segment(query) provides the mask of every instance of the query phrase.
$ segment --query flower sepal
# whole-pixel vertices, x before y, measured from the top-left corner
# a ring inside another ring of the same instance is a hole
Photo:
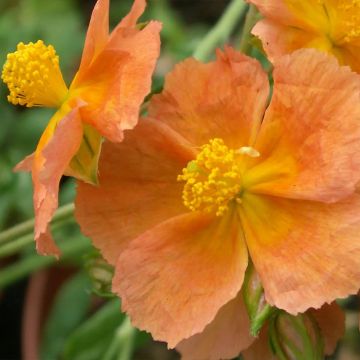
[[[83,124],[83,136],[81,144],[78,151],[72,159],[69,165],[65,174],[66,175],[76,178],[92,185],[98,185],[98,165],[101,149],[103,139],[99,132],[94,128],[87,124]]]
[[[320,360],[324,359],[324,340],[319,327],[314,317],[309,312],[295,316],[289,314],[283,311],[279,311],[270,321],[269,331],[270,339],[270,347],[279,360],[306,360],[310,359],[315,360]]]
[[[277,309],[268,304],[265,299],[263,286],[257,273],[254,268],[251,262],[247,269],[242,290],[245,305],[249,316],[250,322],[250,334],[256,337],[259,333],[265,322],[274,314]]]

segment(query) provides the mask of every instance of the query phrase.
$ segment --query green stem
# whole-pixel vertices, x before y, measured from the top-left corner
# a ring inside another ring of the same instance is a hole
[[[24,258],[17,262],[7,267],[0,271],[0,289],[1,289],[18,280],[25,277],[33,272],[47,267],[58,262],[56,258],[51,256],[45,256],[33,255]],[[61,261],[66,260],[74,256],[83,254],[83,253],[91,248],[91,246],[88,239],[81,237],[80,238],[69,241],[64,242],[61,248],[62,252]]]
[[[0,245],[29,234],[33,232],[35,222],[35,218],[30,220],[26,221],[0,233]],[[52,225],[60,221],[73,217],[74,211],[74,204],[73,203],[62,206],[55,213],[52,220]]]
[[[126,317],[118,328],[116,332],[115,336],[109,347],[107,351],[101,360],[130,360],[132,355],[135,337],[136,332],[135,328],[131,324],[129,318]]]
[[[249,54],[251,47],[250,39],[251,35],[251,31],[255,24],[256,23],[257,11],[256,7],[254,5],[250,5],[250,6],[246,15],[245,22],[242,32],[239,49],[242,53],[247,54]]]
[[[20,251],[25,247],[30,244],[34,244],[34,239],[33,232],[29,233],[31,234],[27,234],[19,238],[14,239],[11,241],[7,242],[0,246],[0,258],[1,258],[12,255]],[[53,225],[52,226],[52,231],[56,230],[64,225],[74,221],[74,218],[70,217],[68,218],[57,222]]]
[[[221,17],[216,24],[204,38],[200,43],[193,54],[195,58],[201,61],[205,61],[208,60],[215,48],[218,46],[228,38],[238,23],[240,18],[244,15],[247,7],[247,4],[242,0],[232,0],[226,9]]]

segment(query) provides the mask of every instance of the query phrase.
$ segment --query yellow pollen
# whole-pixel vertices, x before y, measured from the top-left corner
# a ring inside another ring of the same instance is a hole
[[[66,98],[68,90],[62,76],[59,64],[59,59],[52,44],[47,46],[40,40],[35,43],[31,42],[27,44],[20,42],[17,46],[17,50],[7,55],[7,60],[4,65],[1,78],[7,85],[9,90],[8,101],[15,105],[24,105],[28,107],[36,106],[53,107],[58,108]]]
[[[241,189],[241,171],[237,151],[228,148],[224,143],[222,139],[216,138],[211,140],[208,144],[202,146],[200,151],[195,160],[189,162],[186,168],[182,169],[182,174],[178,176],[178,181],[185,181],[183,192],[183,199],[184,205],[193,211],[201,210],[210,213],[214,213],[218,216],[223,215],[228,209],[229,201],[235,199],[237,203],[241,203],[240,195]]]
[[[342,14],[344,30],[345,35],[342,39],[343,42],[348,43],[360,37],[360,0],[341,0],[339,6],[340,11],[342,11]]]

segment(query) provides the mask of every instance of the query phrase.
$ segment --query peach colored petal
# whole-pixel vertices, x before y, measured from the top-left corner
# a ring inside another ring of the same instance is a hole
[[[261,39],[263,47],[270,60],[273,61],[279,56],[290,53],[301,48],[315,48],[320,49],[326,52],[331,53],[333,49],[333,45],[326,36],[321,36],[313,32],[307,31],[298,27],[292,27],[283,25],[269,19],[265,19],[258,22],[252,30],[252,34],[253,34]]]
[[[190,338],[182,341],[176,348],[182,355],[182,360],[208,360],[231,359],[239,355],[240,352],[248,347],[256,338],[251,337],[249,331],[250,325],[248,315],[242,299],[242,295],[240,292],[236,297],[221,308],[212,322],[205,327],[204,331],[199,334],[194,335]],[[267,358],[258,358],[258,360]]]
[[[82,127],[79,112],[79,108],[75,108],[56,124],[56,128],[51,138],[46,144],[42,144],[41,139],[36,151],[32,169],[32,174],[34,189],[35,230],[35,237],[38,252],[43,255],[60,255],[59,250],[56,246],[49,232],[49,224],[54,213],[58,206],[58,199],[59,183],[62,176],[71,159],[77,151],[80,145],[82,137]],[[52,126],[51,121],[49,126]]]
[[[274,71],[274,92],[270,106],[267,110],[255,147],[262,155],[257,159],[258,164],[246,173],[247,186],[252,192],[294,198],[327,202],[334,202],[353,193],[360,176],[360,77],[345,67],[339,67],[334,58],[312,49],[303,49],[278,59]]]
[[[74,88],[74,93],[80,98],[87,103],[87,106],[82,107],[81,112],[82,120],[88,123],[94,127],[105,137],[111,141],[118,142],[122,141],[123,137],[123,130],[121,114],[124,110],[121,107],[120,100],[121,96],[120,92],[122,81],[122,72],[129,60],[129,54],[122,51],[107,49],[99,54],[90,67],[86,69],[71,87]],[[141,107],[139,102],[138,107]]]
[[[122,250],[128,242],[148,229],[169,218],[188,211],[182,203],[182,191],[183,185],[177,181],[177,176],[186,165],[188,161],[194,158],[192,150],[188,148],[185,141],[164,124],[147,119],[142,119],[133,131],[128,132],[123,142],[117,145],[105,142],[101,154],[99,171],[101,187],[95,187],[79,182],[76,203],[76,217],[84,233],[92,239],[96,247],[100,248],[106,260],[114,264]]]
[[[88,28],[86,37],[80,66],[79,73],[83,72],[91,63],[106,45],[109,35],[109,0],[98,0],[93,10]]]
[[[22,161],[17,164],[13,170],[13,171],[18,172],[22,171],[27,172],[31,172],[35,155],[34,153],[25,157]]]
[[[123,130],[132,129],[137,123],[141,104],[151,88],[151,79],[160,50],[160,36],[161,24],[152,20],[144,29],[140,30],[117,27],[112,33],[104,49],[96,58],[88,68],[77,75],[71,87],[75,95],[87,102],[89,106],[82,108],[82,115],[84,120],[92,125],[110,141],[119,142],[123,140]]]
[[[122,19],[122,20],[118,25],[117,27],[135,27],[137,22],[139,18],[143,13],[145,9],[146,5],[146,1],[144,0],[135,0],[131,9],[128,15]]]
[[[160,32],[162,27],[161,23],[155,21],[151,21],[140,31],[129,32],[120,27],[114,30],[109,41],[108,48],[115,48],[119,51],[127,52],[129,55],[128,61],[122,70],[118,90],[118,97],[119,117],[118,122],[122,129],[132,129],[137,123],[141,105],[146,95],[148,95],[151,89],[152,75],[154,71],[157,60],[160,54]]]
[[[303,28],[314,31],[327,25],[327,17],[321,4],[312,1],[304,0],[305,1],[294,0],[246,0],[250,3],[254,4],[265,18],[278,22],[283,25],[294,27]]]
[[[276,360],[278,359],[273,353],[271,349],[267,324],[262,329],[258,337],[249,348],[242,352],[242,356],[244,360]]]
[[[320,309],[316,310],[311,310],[312,315],[314,316],[319,326],[325,341],[325,355],[331,355],[335,351],[338,341],[342,338],[345,332],[345,315],[340,306],[334,302],[330,304],[324,304]]]
[[[212,138],[222,138],[228,146],[236,148],[247,145],[251,142],[250,138],[254,136],[262,119],[269,92],[268,80],[266,75],[257,61],[241,54],[230,48],[226,48],[224,53],[218,51],[216,61],[208,64],[203,64],[193,59],[188,59],[176,66],[166,79],[163,93],[152,98],[149,108],[149,115],[169,125],[196,146],[205,144]]]
[[[170,348],[176,346],[180,341],[202,331],[214,318],[219,309],[236,296],[241,287],[247,263],[247,251],[239,227],[237,214],[233,211],[223,217],[215,219],[211,216],[197,213],[190,213],[178,216],[160,224],[132,241],[120,256],[117,263],[113,283],[113,290],[121,297],[123,309],[128,313],[134,326],[150,332],[155,339],[167,342]]]
[[[264,286],[266,300],[271,304],[292,314],[303,312],[310,307],[319,308],[322,304],[331,302],[335,299],[345,297],[358,291],[360,280],[360,196],[356,194],[336,204],[325,204],[316,202],[284,199],[250,194],[246,193],[243,197],[243,203],[240,213],[251,258]]]

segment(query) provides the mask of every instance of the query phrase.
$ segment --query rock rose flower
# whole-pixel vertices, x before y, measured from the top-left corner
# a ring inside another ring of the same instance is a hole
[[[264,17],[253,29],[253,34],[261,39],[265,50],[270,58],[288,53],[300,48],[316,48],[336,56],[341,65],[349,65],[355,72],[360,72],[360,0],[257,0],[246,0],[256,5]]]
[[[153,21],[140,28],[136,23],[145,8],[145,0],[136,0],[130,12],[109,35],[109,0],[99,0],[95,6],[88,29],[80,66],[69,88],[65,84],[59,66],[59,59],[52,45],[47,46],[40,40],[35,43],[18,44],[17,51],[8,55],[2,74],[2,79],[8,86],[10,93],[7,99],[12,103],[29,107],[40,106],[53,108],[57,110],[42,135],[34,153],[17,166],[17,170],[31,171],[34,187],[35,237],[38,253],[59,255],[59,250],[50,235],[48,225],[58,205],[59,182],[63,174],[72,176],[90,183],[97,183],[97,165],[103,136],[111,141],[122,142],[124,130],[133,128],[137,123],[140,106],[151,87],[151,78],[160,49],[159,33],[161,28],[160,23]]]
[[[238,352],[252,340],[231,335],[248,328],[248,319],[235,309],[242,304],[239,296],[250,257],[263,285],[267,302],[292,314],[306,311],[309,307],[319,308],[326,302],[357,293],[360,280],[360,197],[356,192],[360,174],[360,78],[347,67],[340,67],[334,58],[312,49],[300,50],[278,59],[274,66],[274,85],[270,103],[268,78],[258,62],[226,47],[225,52],[218,51],[216,61],[205,65],[191,58],[181,63],[167,76],[163,93],[152,98],[147,117],[117,145],[105,142],[100,163],[100,187],[94,187],[79,182],[76,204],[76,216],[84,233],[90,237],[108,262],[116,267],[112,288],[121,297],[123,310],[129,314],[134,326],[150,331],[155,339],[165,341],[173,348],[183,340],[200,333],[216,318],[228,329],[217,353]]]

